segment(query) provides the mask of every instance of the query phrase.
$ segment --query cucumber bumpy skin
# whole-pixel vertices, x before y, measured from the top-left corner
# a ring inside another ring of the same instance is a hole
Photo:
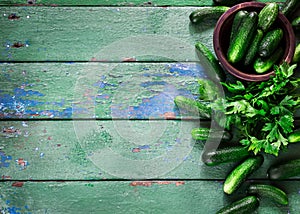
[[[189,16],[190,21],[194,24],[196,24],[201,23],[201,22],[206,20],[210,20],[214,18],[218,19],[221,15],[229,9],[229,7],[225,6],[216,6],[214,7],[210,7],[198,9],[192,12],[191,13]]]
[[[200,42],[198,42],[195,44],[196,52],[198,57],[201,62],[201,64],[207,73],[213,76],[213,79],[217,79],[219,81],[224,81],[226,77],[224,71],[220,65],[219,62],[215,56],[205,45]]]
[[[286,162],[274,165],[271,166],[268,170],[268,177],[272,180],[279,180],[286,179],[292,177],[299,176],[300,174],[300,159],[295,159]]]
[[[271,2],[273,3],[269,3],[265,6],[263,8],[259,13],[258,16],[258,27],[264,31],[265,32],[267,32],[273,24],[275,21],[278,15],[279,11],[279,6],[277,3]]]
[[[235,146],[233,147],[228,147],[216,150],[217,151],[212,151],[204,152],[202,156],[202,161],[208,166],[214,166],[225,163],[232,162],[240,161],[250,156],[250,153],[246,147],[240,146]]]
[[[222,130],[213,130],[209,128],[206,128],[200,127],[198,128],[193,128],[191,132],[192,137],[194,140],[198,140],[205,141],[209,139],[209,138],[216,139],[223,141],[229,141],[232,137],[232,136],[228,131]],[[220,138],[222,139],[217,139]]]
[[[251,41],[255,33],[257,28],[257,24],[258,16],[256,12],[253,11],[252,10],[241,24],[238,30],[237,34],[232,42],[230,42],[229,47],[227,53],[227,58],[228,62],[235,64],[236,63],[243,59],[244,55],[245,55],[250,44],[249,40]]]
[[[248,11],[244,10],[239,10],[241,11],[238,11],[234,17],[233,23],[232,25],[230,38],[230,42],[232,42],[236,36],[238,32],[238,30],[241,25],[241,24],[247,16],[248,15]]]
[[[263,35],[264,35],[262,30],[258,29],[257,28],[257,32],[255,36],[252,41],[247,54],[246,54],[244,62],[244,66],[245,64],[246,66],[251,64],[254,60],[256,56],[258,51],[258,47],[260,43],[261,39],[262,41]]]
[[[283,53],[283,48],[281,47],[280,46],[276,52],[269,57],[267,58],[259,57],[255,59],[254,64],[253,66],[255,71],[260,74],[264,73],[270,70],[278,60],[282,57]]]
[[[282,190],[272,185],[264,184],[253,184],[248,187],[248,194],[252,195],[252,194],[256,195],[260,198],[269,198],[277,203],[284,205],[288,205],[288,198],[286,193]]]
[[[291,19],[291,18],[293,14],[297,9],[300,5],[300,1],[298,0],[286,0],[284,3],[283,7],[279,10],[289,19]]]
[[[261,166],[264,160],[263,156],[261,155],[255,155],[257,156],[247,158],[247,159],[240,164],[230,172],[225,181],[223,187],[223,191],[228,194],[231,194],[237,190],[244,180]]]
[[[228,205],[217,211],[217,214],[240,214],[253,213],[259,206],[259,202],[257,197],[255,196],[247,196],[243,198]]]
[[[208,120],[211,116],[211,110],[208,106],[203,103],[197,101],[193,99],[189,98],[180,95],[175,97],[174,102],[178,108],[188,112],[199,116],[203,118],[208,118]]]
[[[300,63],[300,43],[296,46],[294,54],[292,61],[294,63]]]
[[[280,43],[283,37],[283,30],[280,28],[276,28],[276,29],[269,31],[262,39],[258,48],[258,52],[259,56],[267,58],[266,57],[272,56],[270,55],[273,54],[276,49],[278,49]]]

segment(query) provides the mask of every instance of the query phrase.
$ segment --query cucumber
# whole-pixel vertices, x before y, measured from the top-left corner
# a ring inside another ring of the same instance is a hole
[[[258,50],[258,52],[259,56],[264,57],[268,57],[272,54],[273,54],[275,50],[279,47],[279,43],[280,43],[283,37],[283,31],[281,28],[277,28],[275,29],[270,31],[265,34],[267,35],[265,35],[260,43]]]
[[[250,155],[250,153],[247,148],[246,148],[242,146],[233,146],[231,147],[226,147],[221,149],[215,150],[217,151],[204,152],[202,156],[202,160],[205,164],[209,166],[213,166],[218,165],[224,163],[240,161]]]
[[[200,78],[202,79],[198,79],[199,91],[199,100],[206,101],[212,101],[219,97],[220,95],[220,90],[222,90],[223,89],[214,82],[213,81],[206,78],[204,79]]]
[[[274,23],[278,15],[279,11],[279,5],[276,3],[274,2],[266,4],[267,5],[263,7],[263,9],[259,12],[258,17],[258,28],[262,29],[265,32],[267,32]]]
[[[273,180],[279,180],[286,179],[292,177],[294,177],[300,175],[300,159],[293,159],[295,160],[290,160],[279,164],[273,165],[268,169],[268,177]]]
[[[292,61],[294,63],[300,63],[300,43],[296,46],[294,54]]]
[[[230,38],[230,42],[233,42],[233,40],[236,36],[238,32],[238,30],[241,25],[241,24],[246,17],[247,17],[248,13],[248,11],[243,10],[239,10],[241,11],[238,11],[234,17],[233,23],[232,25]]]
[[[186,111],[190,113],[199,114],[200,117],[206,118],[210,118],[211,112],[211,108],[210,108],[206,105],[193,99],[182,96],[176,96],[174,100],[174,101],[178,108]]]
[[[262,165],[263,161],[263,156],[259,155],[257,155],[253,157],[249,157],[231,171],[227,177],[224,183],[223,187],[223,191],[228,194],[231,194],[236,191],[245,179]]]
[[[259,29],[257,29],[256,35],[254,37],[252,41],[248,51],[245,57],[244,61],[244,65],[250,65],[252,63],[256,56],[258,51],[258,47],[264,35],[263,31]]]
[[[300,30],[300,16],[299,16],[295,18],[294,18],[291,23],[292,26],[295,31],[296,31]]]
[[[218,211],[217,210],[217,214],[240,214],[253,213],[259,206],[259,202],[257,197],[255,196],[247,196],[235,202],[234,202],[231,204],[224,207]]]
[[[219,62],[215,56],[205,45],[200,42],[197,42],[195,45],[196,50],[197,54],[202,66],[207,73],[211,75],[219,81],[224,81],[225,79],[225,75],[224,71],[220,65]]]
[[[192,138],[196,140],[200,140],[205,141],[209,139],[209,138],[213,138],[217,139],[219,138],[223,141],[228,141],[232,138],[231,134],[227,131],[223,130],[213,130],[209,128],[200,127],[198,128],[193,128],[191,132]]]
[[[288,142],[291,143],[295,143],[300,142],[300,130],[297,130],[293,132],[288,136]]]
[[[269,198],[275,202],[284,205],[288,205],[288,198],[286,193],[282,190],[272,185],[262,184],[253,184],[248,187],[248,194],[252,195],[252,194],[256,195],[261,198]]]
[[[192,12],[189,16],[190,21],[194,24],[197,24],[206,20],[217,19],[225,12],[230,8],[226,6],[216,6],[214,7],[207,7],[199,9],[196,10]]]
[[[271,56],[267,58],[259,57],[255,59],[254,64],[253,66],[255,71],[260,74],[264,73],[270,70],[278,61],[282,56],[283,54],[283,48],[281,47],[279,47]]]
[[[253,11],[251,11],[244,20],[239,28],[239,30],[236,36],[232,42],[230,42],[227,54],[227,57],[229,62],[234,64],[238,62],[243,58],[247,51],[248,47],[250,44],[249,39],[251,42],[251,40],[254,35],[256,31],[256,29],[258,17],[257,13]]]
[[[289,20],[293,15],[294,11],[296,11],[296,10],[300,5],[300,0],[286,0],[283,5],[280,9],[280,10]]]

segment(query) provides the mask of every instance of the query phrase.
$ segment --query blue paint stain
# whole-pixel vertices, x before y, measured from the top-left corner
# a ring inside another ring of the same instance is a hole
[[[25,96],[45,96],[45,95],[37,91],[30,90],[26,90],[21,88],[15,88],[14,91],[14,95],[18,97]]]
[[[142,87],[146,87],[144,88],[157,85],[164,85],[168,84],[164,81],[153,81],[155,82],[152,81],[150,82],[144,82],[139,85]]]
[[[150,146],[148,145],[143,145],[138,147],[140,149],[150,149]]]
[[[6,162],[8,161],[11,161],[12,160],[12,156],[7,156],[4,152],[0,151],[0,168],[5,167],[6,167],[6,168],[10,166],[10,162]]]
[[[10,214],[21,214],[21,208],[16,207],[12,206],[14,207],[8,207],[7,209]]]
[[[167,67],[168,68],[170,73],[172,73],[176,74],[180,76],[188,76],[200,78],[201,77],[206,77],[205,71],[204,70],[202,66],[198,64],[189,64],[177,63],[175,64],[168,64]]]
[[[103,81],[99,81],[97,82],[92,86],[95,86],[104,89],[102,88],[109,87],[117,87],[117,85],[108,83]]]

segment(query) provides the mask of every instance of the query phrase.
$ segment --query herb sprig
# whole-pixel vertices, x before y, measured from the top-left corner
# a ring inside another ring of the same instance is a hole
[[[217,112],[221,110],[226,116],[224,127],[229,130],[234,126],[238,128],[242,133],[242,137],[240,143],[255,153],[263,152],[277,156],[280,150],[288,145],[288,135],[294,130],[294,113],[300,104],[300,97],[294,92],[300,85],[300,78],[295,78],[293,75],[296,65],[290,65],[284,62],[280,65],[274,67],[275,71],[275,75],[271,76],[269,80],[261,82],[242,83],[240,80],[235,83],[221,83],[232,95],[225,98],[219,98],[210,104],[212,109]]]

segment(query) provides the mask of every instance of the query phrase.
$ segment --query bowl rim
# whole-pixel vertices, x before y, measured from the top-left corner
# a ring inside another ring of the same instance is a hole
[[[226,58],[226,54],[223,53],[221,48],[220,41],[218,34],[220,33],[221,28],[224,21],[237,12],[241,10],[246,8],[251,7],[263,8],[266,4],[261,2],[245,2],[235,5],[227,10],[226,12],[222,14],[218,20],[213,33],[213,45],[215,53],[222,67],[227,71],[238,78],[243,80],[250,81],[264,81],[269,79],[271,75],[274,75],[274,70],[264,74],[251,74],[242,72],[229,63]],[[289,51],[286,56],[282,61],[286,61],[287,63],[291,62],[294,54],[296,41],[295,40],[295,35],[292,27],[288,19],[280,12],[279,13],[277,18],[282,22],[288,33],[287,37],[289,42],[287,46]]]

